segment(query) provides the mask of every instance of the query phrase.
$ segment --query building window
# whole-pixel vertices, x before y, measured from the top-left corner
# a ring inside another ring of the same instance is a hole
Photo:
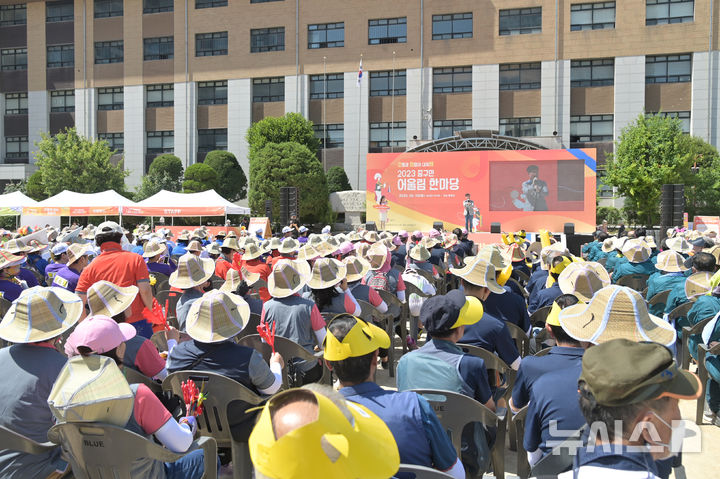
[[[227,150],[227,128],[221,128],[219,129],[198,129],[198,153],[206,153],[215,150]]]
[[[15,49],[4,49],[0,50],[0,62],[3,71],[16,70],[27,70],[27,48],[17,48]]]
[[[228,35],[227,30],[223,32],[219,32],[196,34],[196,57],[209,56],[228,55]]]
[[[541,62],[534,63],[525,63],[501,64],[499,68],[499,90],[506,90],[541,89]]]
[[[602,198],[611,198],[614,196],[614,192],[613,187],[606,184],[604,178],[608,175],[604,169],[597,169],[596,173],[597,181],[597,188],[598,196]]]
[[[586,87],[609,86],[614,85],[614,59],[608,59],[573,60],[571,63],[571,87]]]
[[[539,136],[540,121],[540,117],[519,117],[517,118],[501,118],[499,122],[500,126],[499,131],[500,135],[516,137],[530,137]]]
[[[669,111],[667,112],[650,112],[646,113],[646,116],[650,116],[659,115],[665,117],[671,118],[675,118],[680,120],[681,128],[683,133],[688,134],[690,133],[690,127],[691,111]]]
[[[146,38],[143,40],[144,46],[144,61],[162,60],[173,59],[174,57],[174,37],[170,36],[164,37]]]
[[[68,112],[75,112],[74,94],[74,90],[59,90],[57,91],[51,91],[51,112],[57,113]]]
[[[103,140],[108,142],[110,150],[115,150],[117,154],[123,152],[124,148],[124,133],[98,133],[98,139]]]
[[[395,70],[393,76],[393,71],[378,71],[370,72],[370,96],[392,96],[394,91],[394,96],[402,96],[406,95],[406,70]]]
[[[170,131],[150,131],[146,132],[146,154],[154,156],[165,153],[174,153],[174,131]]]
[[[331,48],[344,46],[344,22],[338,22],[340,23],[316,24],[308,25],[308,49]]]
[[[694,18],[694,0],[646,0],[646,26],[656,25],[692,22]]]
[[[472,22],[473,18],[472,13],[460,13],[456,14],[432,15],[432,40],[438,40],[472,38],[473,32],[473,27]]]
[[[251,4],[256,3],[266,3],[280,1],[284,1],[282,0],[250,0],[250,2]]]
[[[123,41],[106,41],[104,42],[95,42],[95,64],[122,63],[124,58],[124,45]]]
[[[171,107],[174,105],[174,86],[171,82],[166,84],[155,84],[146,86],[146,108]]]
[[[472,92],[472,67],[466,67],[438,68],[433,69],[433,93],[449,93]]]
[[[94,18],[103,18],[121,16],[123,15],[123,0],[94,0]]]
[[[604,29],[615,29],[615,1],[612,2],[603,2],[595,3],[575,4],[571,5],[571,31],[593,30]]]
[[[404,147],[406,143],[406,122],[390,122],[370,123],[370,148],[397,147]]]
[[[8,159],[18,160],[19,159],[27,159],[29,151],[28,138],[27,136],[7,136],[5,140],[6,153],[5,157]]]
[[[253,96],[253,102],[261,103],[268,102],[277,102],[284,101],[285,85],[285,81],[284,77],[269,77],[265,78],[257,78],[253,79],[253,88],[252,92]]]
[[[376,19],[368,21],[368,45],[399,43],[407,43],[407,21],[406,17],[400,17],[398,18]]]
[[[593,115],[571,116],[571,130],[570,134],[571,138],[571,142],[590,142],[611,141],[613,138],[613,114],[605,115]]]
[[[329,124],[325,125],[321,124],[314,124],[313,128],[315,132],[315,136],[321,141],[321,148],[344,148],[344,124]]]
[[[310,99],[326,99],[343,98],[344,94],[344,75],[340,73],[338,74],[316,75],[311,75],[310,80]]]
[[[70,67],[74,66],[74,44],[68,44],[66,45],[56,45],[47,47],[47,68]]]
[[[98,88],[98,110],[122,110],[124,107],[123,87],[112,87],[108,88]]]
[[[472,129],[472,119],[463,119],[459,120],[455,120],[437,120],[433,122],[433,139],[440,139],[454,136],[456,131],[462,131]]]
[[[535,7],[529,8],[500,10],[499,15],[499,35],[505,35],[527,34],[538,33],[542,31],[542,7]]]
[[[5,93],[5,114],[9,115],[28,114],[28,97],[27,92],[23,92],[19,93]]]
[[[210,82],[198,82],[198,105],[208,105],[227,104],[227,81],[214,81]]]
[[[71,21],[74,19],[74,5],[73,0],[60,0],[58,1],[50,1],[46,2],[46,22],[49,23]]]
[[[284,51],[285,49],[285,27],[273,27],[273,28],[251,29],[251,53],[261,52]]]
[[[220,7],[224,7],[228,5],[228,0],[196,0],[195,5],[195,9],[211,8]]]
[[[173,12],[174,8],[174,0],[143,0],[143,13],[148,14],[164,12]]]
[[[692,58],[691,54],[681,54],[678,55],[646,56],[646,83],[650,84],[659,83],[668,83],[691,82]]]
[[[13,5],[0,5],[0,26],[25,25],[27,18],[26,4],[15,4]]]

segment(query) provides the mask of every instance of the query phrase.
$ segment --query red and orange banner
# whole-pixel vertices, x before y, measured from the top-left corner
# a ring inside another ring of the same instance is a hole
[[[490,231],[490,223],[499,222],[504,231],[548,229],[561,232],[565,223],[574,223],[576,232],[591,232],[595,230],[596,194],[595,149],[569,149],[565,150],[520,150],[369,154],[367,158],[367,190],[366,206],[367,220],[376,222],[378,228],[392,230],[428,230],[436,220],[443,222],[446,229],[462,227],[471,222],[474,231]]]
[[[93,207],[23,207],[22,214],[26,215],[41,216],[115,216],[120,215],[121,207],[115,206],[95,206]]]
[[[122,211],[125,216],[156,216],[171,217],[194,216],[225,216],[225,207],[179,207],[175,208],[159,207],[149,207],[125,206]]]

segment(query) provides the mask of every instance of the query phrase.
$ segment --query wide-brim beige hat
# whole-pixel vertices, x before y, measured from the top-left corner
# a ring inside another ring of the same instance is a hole
[[[363,279],[370,270],[370,265],[368,261],[360,256],[350,255],[345,258],[344,261],[347,271],[346,277],[348,282],[352,283]]]
[[[265,253],[264,249],[258,245],[254,243],[246,242],[244,247],[244,251],[242,255],[242,259],[246,261],[257,259]]]
[[[517,243],[513,243],[507,247],[506,257],[507,256],[511,262],[517,262],[524,261],[526,258],[525,252],[522,249]]]
[[[288,297],[300,291],[307,282],[311,274],[311,270],[309,264],[303,260],[296,260],[282,259],[277,262],[268,278],[268,288],[269,294],[275,298],[283,298]]]
[[[411,248],[408,254],[410,258],[416,261],[424,262],[428,260],[431,256],[430,251],[425,246],[421,244],[417,244]]]
[[[441,242],[439,239],[430,237],[429,236],[425,236],[421,239],[419,244],[427,248],[427,249],[431,249],[437,245]]]
[[[657,247],[654,236],[648,235],[643,238],[643,239],[648,246],[653,249],[656,249]]]
[[[602,244],[601,249],[604,253],[608,253],[612,252],[615,248],[615,243],[617,239],[617,238],[613,236],[608,238],[604,240]]]
[[[5,251],[0,251],[0,269],[3,269],[15,266],[17,266],[26,262],[26,257],[13,254],[9,252]]]
[[[711,281],[712,274],[708,272],[697,272],[688,277],[685,283],[685,293],[687,298],[692,301],[696,300],[700,296],[708,294],[712,291]]]
[[[665,250],[658,254],[657,259],[656,268],[661,271],[668,272],[683,272],[688,270],[689,268],[684,265],[685,259],[681,254],[673,250]]]
[[[313,245],[308,242],[303,246],[299,248],[297,255],[297,259],[306,261],[310,261],[323,256],[323,253],[319,250]]]
[[[202,252],[202,246],[200,242],[196,240],[192,240],[194,241],[190,241],[189,245],[186,247],[186,251],[191,252]]]
[[[240,273],[236,270],[231,268],[227,271],[225,280],[219,289],[221,291],[230,293],[234,293],[239,285],[243,279]]]
[[[594,262],[574,262],[565,267],[558,278],[558,283],[563,294],[574,294],[580,301],[587,302],[595,295],[594,294],[611,283],[610,275],[601,264]]]
[[[706,252],[711,255],[715,258],[716,264],[716,265],[720,266],[720,245],[716,245],[712,247],[705,250],[703,251]]]
[[[21,241],[17,239],[11,239],[6,242],[3,247],[4,251],[14,254],[23,253],[29,253],[32,249],[32,247],[26,245]]]
[[[82,257],[84,256],[93,254],[93,250],[91,245],[87,244],[73,243],[68,247],[67,254],[68,259],[67,264],[69,266],[73,264]]]
[[[487,245],[481,248],[478,252],[477,257],[488,262],[494,266],[496,270],[502,270],[510,264],[509,258],[503,253],[498,245],[493,244],[491,245]],[[467,257],[465,262],[467,265]]]
[[[588,304],[581,303],[565,308],[560,312],[559,321],[563,329],[572,337],[579,341],[598,344],[619,338],[623,338],[638,342],[645,341],[655,342],[668,346],[674,343],[676,339],[676,331],[669,323],[660,318],[649,314],[646,302],[638,292],[630,288],[616,285],[611,285],[602,289],[595,294]]]
[[[149,241],[145,243],[142,256],[146,258],[151,258],[159,255],[164,253],[167,249],[166,245],[158,241]]]
[[[281,239],[277,237],[272,237],[268,242],[267,246],[265,248],[267,252],[268,252],[272,250],[278,250],[282,243]]]
[[[205,251],[210,255],[219,255],[223,253],[220,248],[222,247],[215,242],[213,242],[211,243],[205,247]]]
[[[367,250],[365,256],[370,264],[371,270],[378,270],[382,268],[385,264],[388,259],[388,249],[382,242],[378,242],[371,245]]]
[[[677,252],[683,254],[689,253],[692,249],[692,247],[684,238],[680,236],[675,236],[677,237],[670,238],[666,240],[666,244],[669,249]]]
[[[130,308],[139,291],[138,287],[133,285],[122,287],[108,281],[102,280],[95,283],[88,288],[87,295],[87,303],[90,311],[90,315],[102,315],[112,317]]]
[[[643,239],[631,239],[626,241],[622,248],[622,254],[632,263],[641,263],[647,261],[651,255],[651,249]]]
[[[57,337],[74,326],[82,314],[84,309],[81,297],[65,289],[56,287],[38,287],[24,290],[12,304],[0,323],[0,338],[13,343],[28,343],[41,342]]]
[[[488,288],[492,293],[501,294],[505,293],[505,289],[497,283],[496,276],[496,268],[490,263],[475,256],[474,259],[469,262],[462,268],[450,268],[450,272],[455,275],[474,285]]]
[[[332,287],[340,283],[346,277],[347,269],[343,262],[329,258],[320,258],[314,262],[310,279],[308,280],[307,285],[313,289],[324,289]]]
[[[278,251],[281,254],[292,254],[297,252],[300,247],[300,243],[292,237],[288,237],[283,239]]]
[[[369,243],[375,243],[381,240],[380,235],[375,231],[367,231],[363,236],[363,240]]]
[[[33,239],[28,242],[28,247],[31,249],[27,252],[31,254],[33,253],[37,253],[41,252],[45,250],[50,246],[47,244],[40,243],[37,239]]]
[[[346,235],[347,240],[351,242],[354,242],[359,241],[363,239],[361,235],[356,231],[352,231]]]
[[[198,342],[207,343],[214,343],[227,340],[235,336],[242,331],[250,316],[250,307],[244,299],[234,294],[216,290],[211,290],[205,294],[191,305],[186,322],[186,330],[189,336]]]
[[[232,249],[236,251],[240,251],[240,246],[238,242],[237,238],[228,236],[224,240],[221,246],[221,247],[226,248]]]
[[[214,274],[215,268],[215,262],[210,258],[202,258],[191,253],[187,253],[179,258],[177,268],[169,277],[169,284],[174,287],[182,289],[189,289],[204,284]]]

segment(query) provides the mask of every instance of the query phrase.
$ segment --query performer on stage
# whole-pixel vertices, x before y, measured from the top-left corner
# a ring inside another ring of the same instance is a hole
[[[527,200],[533,207],[533,211],[547,211],[548,209],[546,201],[546,197],[548,194],[548,188],[546,182],[538,178],[539,167],[535,165],[529,165],[526,170],[529,175],[529,179],[522,184],[522,190]]]
[[[469,232],[473,232],[473,218],[475,213],[475,209],[474,202],[471,198],[470,194],[466,192],[465,199],[463,205],[465,220],[465,227]]]

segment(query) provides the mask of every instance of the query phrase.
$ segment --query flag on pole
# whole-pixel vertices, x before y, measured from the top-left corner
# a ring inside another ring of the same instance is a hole
[[[362,55],[360,61],[359,65],[359,69],[357,81],[357,86],[360,87],[361,85],[363,74],[362,59]]]

